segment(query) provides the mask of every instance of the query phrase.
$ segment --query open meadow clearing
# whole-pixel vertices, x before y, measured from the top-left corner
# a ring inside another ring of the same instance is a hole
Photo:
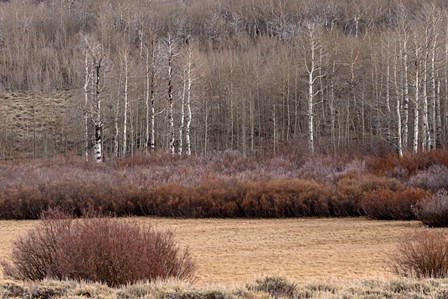
[[[240,219],[236,220],[220,219],[189,219],[137,218],[143,224],[152,224],[161,230],[168,229],[174,231],[175,237],[182,246],[188,246],[198,265],[198,278],[195,284],[202,285],[219,284],[239,286],[261,277],[269,275],[282,276],[294,281],[304,283],[317,281],[354,280],[369,278],[378,279],[390,278],[394,276],[387,268],[387,254],[393,250],[402,235],[412,231],[420,225],[417,221],[374,221],[361,218],[305,219],[272,219],[254,220]],[[34,221],[0,221],[0,258],[8,258],[14,240],[38,222]]]

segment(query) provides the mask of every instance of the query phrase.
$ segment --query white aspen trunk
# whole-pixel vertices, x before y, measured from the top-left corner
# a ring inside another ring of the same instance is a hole
[[[273,147],[274,155],[276,154],[277,144],[277,133],[276,116],[276,106],[274,102],[273,107],[273,141]]]
[[[250,125],[251,145],[251,152],[253,153],[255,150],[255,122],[254,109],[255,111],[254,104],[254,95],[251,94],[249,100],[249,113]],[[286,130],[289,131],[289,128]]]
[[[440,95],[441,89],[441,84],[439,80],[437,83],[436,103],[436,124],[435,133],[437,137],[433,140],[434,144],[434,148],[437,148],[439,142],[440,145],[441,139],[441,130],[442,126],[441,109],[441,93]]]
[[[334,90],[335,84],[334,85],[335,67],[335,61],[333,61],[332,66],[332,75],[330,89],[330,98],[329,105],[330,113],[331,127],[330,129],[332,146],[333,148],[333,152],[336,153],[337,146],[336,145],[336,134],[335,130],[336,122],[336,112],[334,103],[335,99],[335,94]]]
[[[85,97],[84,110],[85,108],[84,115],[84,131],[85,129],[84,136],[84,146],[83,148],[85,160],[87,162],[89,158],[89,138],[88,121],[88,117],[89,95],[90,73],[89,66],[89,62],[87,48],[85,51],[85,78],[84,91]],[[34,110],[34,105],[33,108]]]
[[[395,60],[394,67],[394,79],[396,94],[396,106],[397,126],[397,147],[398,153],[400,157],[403,157],[402,134],[402,130],[401,113],[401,95],[398,80],[397,71],[398,73],[397,67],[398,69],[397,64],[398,64]]]
[[[444,64],[445,68],[444,69],[445,75],[444,77],[445,93],[448,93],[448,16],[446,16],[445,19],[446,23],[445,40],[445,60]],[[446,141],[446,101],[445,99],[443,110],[442,107],[442,102],[439,108],[440,110],[441,119],[440,132],[440,141],[443,145]],[[446,94],[445,97],[447,96]],[[442,114],[443,111],[443,116]]]
[[[179,132],[179,145],[178,154],[181,155],[183,154],[183,133],[185,129],[185,101],[187,85],[187,81],[186,77],[187,75],[187,71],[184,71],[183,84],[183,88],[181,98],[181,116]]]
[[[414,111],[414,131],[413,146],[413,150],[416,154],[418,152],[419,130],[419,84],[420,80],[419,73],[419,66],[418,57],[419,54],[418,47],[415,52],[417,61],[416,61],[415,82],[415,90]]]
[[[386,66],[386,99],[387,119],[387,127],[386,129],[387,139],[389,143],[391,140],[391,122],[389,118],[391,117],[391,113],[390,96],[390,60],[388,55],[386,54],[387,55]]]
[[[174,128],[173,107],[173,90],[172,81],[173,77],[172,72],[172,63],[173,55],[174,48],[173,50],[173,45],[170,35],[168,38],[168,112],[169,134],[169,146],[170,152],[173,156],[175,153],[175,143]]]
[[[305,62],[308,74],[308,98],[307,109],[308,131],[308,145],[311,155],[314,155],[315,151],[314,142],[314,86],[316,79],[314,76],[314,72],[316,71],[315,61],[315,57],[316,43],[314,37],[314,28],[309,28],[308,31],[309,35],[310,49],[310,55],[311,55],[309,63],[306,61]]]
[[[431,137],[429,130],[428,119],[428,105],[427,84],[427,62],[425,58],[423,62],[424,66],[423,74],[422,91],[423,106],[422,125],[422,149],[425,150],[429,150],[431,141],[430,139]]]
[[[146,85],[151,89],[147,93],[150,99],[150,104],[151,108],[150,114],[151,124],[151,128],[150,141],[149,139],[151,152],[155,152],[155,89],[156,67],[156,46],[155,42],[153,42],[152,47],[152,54],[151,61],[152,59],[151,65],[152,63],[151,75],[149,81]]]
[[[123,59],[124,57],[124,101],[123,122],[123,137],[122,152],[122,156],[126,156],[127,154],[127,133],[128,135],[127,128],[128,104],[128,81],[129,77],[128,66],[128,53],[125,53]]]
[[[193,49],[189,48],[189,54],[187,66],[187,89],[186,104],[187,112],[186,119],[185,136],[187,155],[191,156],[191,148],[190,131],[192,118],[191,99],[192,77],[192,50]]]
[[[307,112],[308,122],[309,139],[308,141],[309,145],[309,149],[312,155],[314,155],[314,121],[313,116],[314,118],[313,111],[313,93],[314,95],[313,86],[313,71],[309,72],[309,80],[308,84],[309,89],[308,98],[308,114]],[[311,68],[315,67],[314,66],[312,61],[312,65]]]
[[[114,154],[117,159],[119,156],[119,126],[118,121],[119,111],[119,107],[120,101],[118,96],[114,114],[114,133],[115,131],[114,138]]]
[[[431,130],[430,132],[432,136],[430,146],[430,148],[436,148],[437,144],[438,133],[437,114],[437,84],[436,79],[437,81],[436,66],[436,53],[437,41],[436,28],[433,27],[433,43],[431,51],[431,83],[432,87],[431,102]]]
[[[102,64],[102,57],[95,65],[95,95],[96,111],[96,115],[94,120],[95,132],[94,157],[97,162],[103,162],[103,147],[102,128],[103,128],[101,112],[101,103],[102,101],[100,97],[101,72]]]
[[[286,137],[286,141],[289,141],[290,135],[291,125],[290,104],[290,73],[289,66],[288,64],[286,72],[287,70],[286,91],[286,108],[287,120]],[[254,129],[255,125],[253,123],[254,120],[255,119],[251,118],[251,149],[253,153],[254,151]],[[257,79],[257,90],[259,90],[259,75],[257,71],[256,75]],[[254,107],[254,101],[252,97],[251,99],[251,103]],[[254,109],[256,108],[252,107],[250,107]]]
[[[204,127],[205,125],[204,132],[204,155],[206,155],[208,146],[208,102],[206,98],[205,99],[205,108]]]
[[[121,85],[121,74],[122,76],[121,69],[119,71],[118,83],[117,94],[117,99],[116,104],[114,110],[114,152],[115,158],[119,158],[119,137],[120,133],[119,129],[119,125],[118,121],[120,109],[119,110],[121,93],[120,87]]]
[[[154,91],[152,88],[151,93],[151,139],[150,144],[151,152],[154,152],[155,150],[155,98]]]
[[[148,152],[148,145],[149,147],[151,141],[150,138],[150,103],[149,105],[150,99],[150,94],[151,90],[150,83],[150,75],[149,54],[149,49],[147,49],[146,54],[146,61],[145,86],[146,84],[145,93],[145,143],[144,148],[145,146],[145,152]]]
[[[242,101],[241,120],[241,139],[242,153],[244,157],[247,155],[247,133],[246,120],[247,122],[246,115],[246,101],[247,97],[243,97]]]
[[[403,132],[402,136],[403,140],[403,149],[406,151],[408,148],[408,136],[409,128],[408,130],[409,114],[409,97],[408,62],[408,56],[407,41],[408,43],[407,37],[405,32],[405,35],[403,43],[403,64],[404,88],[403,111]]]

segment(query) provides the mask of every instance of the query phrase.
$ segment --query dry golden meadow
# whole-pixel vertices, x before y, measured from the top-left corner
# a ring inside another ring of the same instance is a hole
[[[419,222],[391,221],[374,221],[358,218],[314,219],[278,219],[266,220],[190,219],[136,218],[143,224],[151,224],[161,230],[171,229],[182,246],[188,246],[198,265],[198,276],[196,284],[201,285],[217,284],[238,286],[264,276],[282,276],[294,281],[304,283],[320,281],[331,281],[392,278],[393,274],[387,268],[387,257],[389,252],[393,251],[398,241],[402,235],[413,230],[419,226]],[[0,221],[0,259],[9,257],[14,240],[36,224],[36,221]]]

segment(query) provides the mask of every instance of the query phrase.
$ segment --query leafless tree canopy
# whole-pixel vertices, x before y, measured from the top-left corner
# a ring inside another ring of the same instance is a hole
[[[205,154],[212,151],[235,150],[245,155],[266,151],[274,153],[285,147],[309,153],[319,152],[332,153],[349,150],[366,153],[424,151],[445,146],[447,139],[448,49],[448,2],[443,0],[340,1],[336,0],[135,0],[121,1],[111,0],[13,0],[0,2],[0,158],[49,156],[73,151],[92,160],[128,156],[141,151],[168,151],[175,155]]]

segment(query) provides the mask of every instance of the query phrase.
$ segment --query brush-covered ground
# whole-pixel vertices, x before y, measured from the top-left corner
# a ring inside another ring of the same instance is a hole
[[[301,298],[408,298],[448,298],[448,280],[413,280],[409,279],[393,280],[369,280],[345,282],[326,282],[303,284],[296,284],[280,278],[270,277],[268,278],[260,279],[243,287],[226,287],[214,286],[200,287],[177,281],[168,281],[136,284],[120,288],[110,288],[101,284],[93,284],[68,281],[44,281],[36,283],[28,283],[6,280],[0,281],[0,297],[5,298],[96,298],[124,298],[179,299],[240,299]]]

